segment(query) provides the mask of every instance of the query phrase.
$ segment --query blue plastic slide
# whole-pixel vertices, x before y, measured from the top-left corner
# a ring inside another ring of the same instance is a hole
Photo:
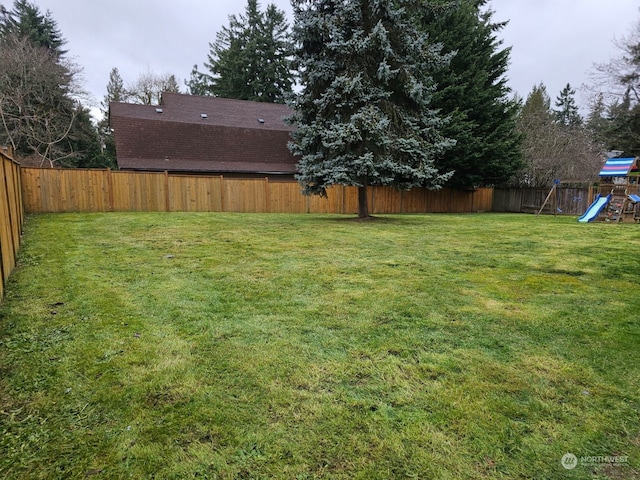
[[[606,196],[602,196],[598,194],[593,202],[582,216],[578,218],[578,222],[584,223],[591,222],[596,219],[605,206],[610,202],[611,198],[611,194]]]

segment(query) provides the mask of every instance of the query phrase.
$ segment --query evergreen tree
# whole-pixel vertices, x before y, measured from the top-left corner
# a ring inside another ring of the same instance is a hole
[[[419,31],[410,12],[423,6],[425,2],[406,0],[293,0],[295,18],[294,39],[300,47],[296,57],[296,65],[301,73],[303,90],[291,104],[295,111],[291,121],[296,128],[291,145],[292,152],[300,157],[298,178],[305,194],[326,195],[326,189],[334,184],[358,186],[359,218],[368,217],[367,186],[388,185],[403,189],[419,186],[438,188],[448,179],[448,175],[439,173],[434,164],[435,157],[452,144],[440,134],[442,120],[429,104],[435,87],[430,74],[446,65],[448,57],[442,55],[439,46],[429,43],[426,35]]]
[[[103,156],[102,152],[100,136],[98,130],[94,127],[91,115],[90,110],[78,104],[74,113],[75,119],[66,141],[67,145],[67,151],[74,153],[58,163],[58,166],[81,168],[99,168],[112,167],[113,163]]]
[[[586,125],[589,130],[594,134],[603,128],[604,123],[607,120],[604,118],[606,110],[606,106],[604,100],[604,95],[601,93],[596,96],[595,100],[590,107],[589,113],[586,120]]]
[[[284,11],[278,9],[274,4],[269,4],[263,16],[262,29],[262,44],[261,48],[262,58],[261,72],[255,84],[255,92],[260,96],[266,97],[271,102],[284,103],[287,96],[291,93],[294,82],[294,75],[291,67],[293,51],[293,45],[290,38],[289,28]]]
[[[248,0],[245,15],[229,16],[229,25],[217,33],[215,42],[210,44],[210,52],[205,66],[209,72],[201,74],[196,65],[187,84],[191,92],[204,93],[227,98],[282,103],[291,91],[293,83],[293,74],[290,67],[290,60],[293,49],[289,36],[285,13],[272,4],[268,6],[265,12],[260,12],[258,0]]]
[[[188,94],[193,95],[204,96],[211,95],[211,84],[212,80],[210,76],[205,73],[199,71],[197,63],[193,68],[191,72],[189,80],[184,81],[187,88]]]
[[[624,95],[620,101],[616,101],[608,107],[606,116],[607,120],[607,126],[604,132],[606,150],[618,150],[623,152],[623,156],[640,156],[640,106],[632,100],[632,91],[630,88]]]
[[[556,99],[555,105],[556,109],[554,111],[556,122],[567,127],[577,127],[582,125],[582,118],[580,115],[575,99],[575,90],[571,88],[570,84],[568,82],[567,84]]]
[[[103,112],[108,115],[109,104],[112,102],[126,102],[128,98],[128,94],[125,88],[123,79],[122,78],[117,67],[113,67],[109,75],[109,80],[106,88],[107,92],[102,102]]]
[[[600,147],[602,151],[606,151],[606,133],[609,123],[606,117],[606,105],[604,101],[604,95],[598,94],[595,100],[591,106],[584,126],[586,131]]]
[[[58,29],[57,24],[48,10],[44,15],[37,6],[27,0],[15,0],[12,10],[8,11],[1,6],[0,17],[0,36],[5,37],[12,35],[19,38],[28,38],[33,45],[43,47],[59,56],[65,55],[66,51],[61,48],[66,42]]]
[[[109,105],[113,102],[127,102],[129,95],[125,88],[123,80],[119,72],[118,68],[114,67],[110,72],[107,87],[107,92],[102,102],[103,117],[98,124],[98,133],[100,144],[100,149],[93,162],[92,167],[116,168],[117,164],[115,141],[109,123]]]
[[[508,181],[522,166],[521,138],[515,128],[519,102],[509,98],[510,91],[506,84],[506,74],[508,67],[510,48],[503,48],[496,35],[507,23],[494,23],[492,10],[483,10],[488,0],[462,0],[454,1],[440,0],[430,2],[421,12],[420,18],[423,29],[428,32],[433,42],[442,42],[445,53],[455,53],[448,68],[434,73],[434,79],[438,86],[433,99],[432,107],[451,114],[451,121],[443,127],[443,134],[457,142],[436,164],[442,170],[455,172],[448,184],[465,188],[470,187],[499,185]]]
[[[521,112],[525,113],[529,112],[535,115],[535,117],[539,122],[547,123],[551,121],[553,116],[551,109],[551,100],[545,84],[541,83],[532,87],[532,91],[528,95]]]

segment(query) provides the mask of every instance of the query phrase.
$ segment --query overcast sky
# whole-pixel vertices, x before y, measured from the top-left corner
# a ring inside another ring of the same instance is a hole
[[[50,10],[67,42],[68,55],[83,69],[85,87],[94,97],[95,107],[99,105],[105,94],[110,70],[117,66],[126,84],[134,82],[139,75],[148,69],[155,73],[174,73],[182,83],[188,78],[194,64],[202,65],[217,31],[228,22],[228,15],[243,13],[247,0],[180,0],[112,0],[106,1],[84,0],[34,0],[42,11]],[[511,88],[524,98],[535,84],[544,83],[553,100],[568,82],[578,90],[578,101],[586,104],[586,97],[580,89],[581,85],[589,82],[589,74],[595,62],[605,62],[619,53],[612,41],[627,34],[640,19],[639,0],[489,0],[496,21],[510,21],[500,34],[506,46],[512,46],[510,70],[507,74]],[[273,2],[292,19],[289,0],[261,0],[262,8]],[[13,1],[0,0],[9,9]]]

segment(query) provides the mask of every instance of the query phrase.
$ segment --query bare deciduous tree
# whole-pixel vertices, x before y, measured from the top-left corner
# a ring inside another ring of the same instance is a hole
[[[608,150],[621,150],[625,156],[640,156],[640,21],[635,23],[629,33],[624,37],[617,39],[614,43],[618,50],[618,55],[607,62],[595,65],[592,74],[592,85],[590,89],[592,94],[592,116],[595,120],[592,124],[592,128],[605,144]]]
[[[56,165],[76,155],[67,140],[80,107],[73,98],[74,94],[80,93],[73,79],[78,69],[74,65],[55,56],[47,49],[33,44],[28,38],[11,35],[3,39],[0,45],[0,64],[4,66],[0,71],[0,117],[1,125],[0,138],[17,152],[25,156],[35,155],[42,164]]]
[[[591,76],[592,84],[591,88],[594,98],[603,97],[605,103],[609,105],[623,100],[624,95],[629,95],[633,104],[640,103],[640,20],[633,25],[628,34],[613,41],[620,54],[607,62],[595,64]]]
[[[175,75],[167,73],[161,74],[156,74],[148,69],[141,74],[135,82],[126,88],[127,98],[136,103],[147,105],[156,105],[160,103],[163,92],[168,92],[179,93],[179,85]]]
[[[586,129],[580,125],[566,125],[555,120],[550,105],[550,99],[543,84],[534,87],[523,106],[518,119],[518,128],[524,137],[522,146],[526,164],[526,168],[516,183],[524,186],[537,187],[547,187],[552,185],[555,179],[578,182],[596,180],[603,161],[602,146],[595,142]]]

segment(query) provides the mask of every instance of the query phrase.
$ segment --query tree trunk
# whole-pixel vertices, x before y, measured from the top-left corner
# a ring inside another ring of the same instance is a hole
[[[358,187],[358,218],[369,218],[368,202],[367,187],[366,181],[363,186]]]

